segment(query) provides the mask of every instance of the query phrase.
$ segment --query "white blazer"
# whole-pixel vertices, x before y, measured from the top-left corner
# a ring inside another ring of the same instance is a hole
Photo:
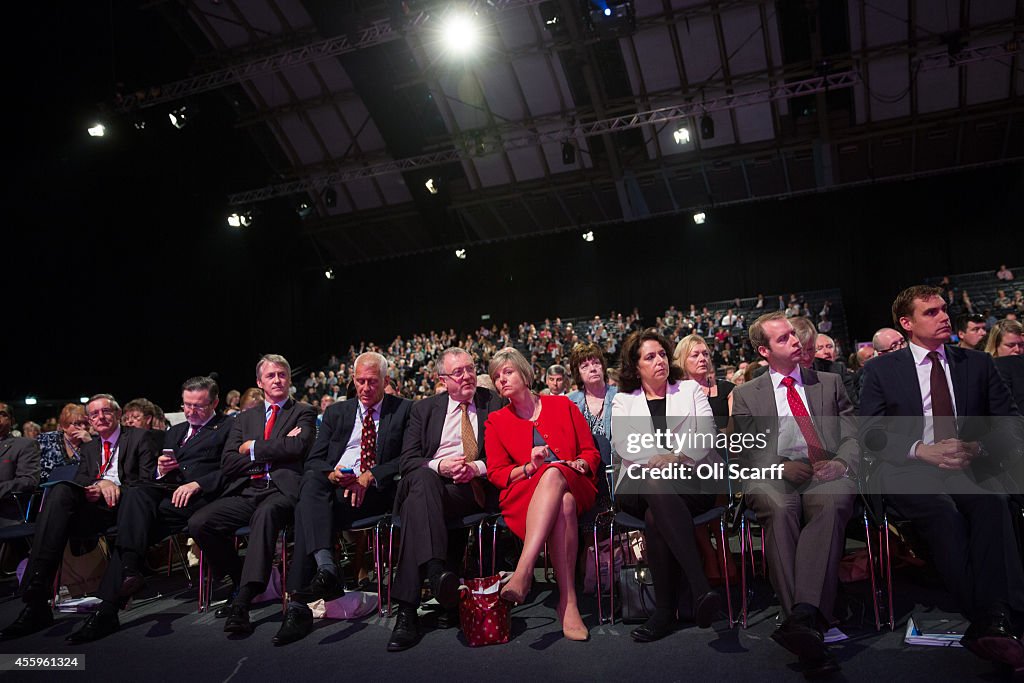
[[[698,383],[692,380],[684,380],[668,385],[666,396],[666,427],[675,434],[689,437],[680,454],[684,454],[696,462],[719,460],[719,455],[711,448],[692,447],[694,434],[703,434],[705,440],[696,444],[712,444],[716,433],[713,413],[706,396]],[[653,456],[666,453],[664,449],[642,447],[637,441],[630,443],[630,434],[648,429],[652,434],[654,429],[643,387],[631,393],[618,392],[612,401],[612,419],[618,423],[612,430],[612,440],[613,450],[624,463],[645,463]],[[632,418],[627,420],[620,420],[616,418]],[[626,472],[623,467],[620,477]]]

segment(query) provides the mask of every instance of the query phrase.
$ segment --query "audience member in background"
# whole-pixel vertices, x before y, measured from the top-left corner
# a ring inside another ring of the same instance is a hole
[[[837,355],[835,341],[829,336],[825,334],[820,334],[816,337],[815,346],[815,358],[831,362],[836,361]]]
[[[319,599],[330,601],[344,594],[333,552],[335,530],[347,529],[353,521],[389,512],[393,507],[403,436],[412,402],[384,392],[388,376],[388,361],[377,352],[366,352],[357,357],[354,366],[354,379],[358,400],[341,402],[332,406],[324,416],[315,444],[307,459],[295,516],[295,548],[288,578],[289,601],[284,621],[273,639],[274,645],[285,645],[305,637],[313,627],[313,616],[306,604]]]
[[[61,411],[56,430],[39,434],[38,441],[41,450],[40,465],[41,482],[45,482],[54,468],[72,464],[77,465],[80,461],[80,448],[83,443],[91,440],[85,406],[80,404],[67,403]]]
[[[114,540],[114,548],[98,591],[102,602],[97,611],[69,636],[70,641],[76,643],[93,641],[119,630],[118,611],[125,607],[129,599],[144,587],[143,570],[145,553],[150,544],[182,530],[191,515],[218,495],[222,482],[220,461],[232,418],[217,413],[218,385],[210,377],[193,377],[182,385],[182,409],[186,419],[165,434],[162,453],[157,460],[155,478],[140,480],[136,486],[126,488],[118,506],[117,519],[118,532]]]
[[[905,348],[907,343],[905,337],[899,332],[892,328],[880,328],[873,336],[872,343],[875,353],[879,356],[888,354]]]
[[[41,435],[41,428],[38,423],[31,421],[26,421],[22,426],[22,437],[35,440]]]
[[[541,395],[549,395],[558,396],[565,395],[567,391],[567,375],[566,368],[558,364],[548,366],[545,376],[546,389],[540,391]]]
[[[733,408],[736,433],[768,436],[765,449],[751,449],[745,454],[752,466],[784,464],[783,482],[748,482],[745,498],[767,533],[766,544],[770,580],[781,603],[785,620],[771,638],[799,657],[807,678],[839,670],[824,644],[824,633],[831,625],[837,592],[839,563],[843,550],[846,525],[853,512],[860,452],[851,418],[854,412],[839,377],[800,365],[806,356],[792,321],[777,313],[763,315],[750,327],[750,342],[769,363],[770,372],[736,390]]]
[[[239,401],[239,412],[243,412],[259,405],[263,402],[264,398],[263,391],[257,387],[253,387],[246,390],[242,395]]]
[[[609,386],[604,354],[599,346],[593,343],[580,343],[573,348],[570,357],[570,366],[573,378],[580,389],[569,394],[568,398],[574,402],[581,411],[589,426],[596,440],[600,437],[610,442],[612,429],[611,411],[612,401],[617,391],[617,387]]]
[[[153,428],[152,423],[155,412],[153,403],[147,399],[143,398],[138,398],[130,401],[124,405],[121,421],[122,426],[126,426],[148,430]]]
[[[11,428],[14,422],[10,404],[0,401],[0,526],[16,523],[24,520],[23,506],[27,503],[27,499],[20,503],[13,498],[11,494],[31,494],[40,481],[40,448],[34,438],[11,436]]]
[[[1001,289],[997,291],[997,294],[994,303],[995,307],[1002,310],[1011,309],[1013,306],[1013,301],[1006,295],[1005,290]]]
[[[234,415],[240,412],[240,408],[239,405],[241,396],[239,390],[231,389],[225,397],[225,406],[222,412],[226,415]]]
[[[1021,323],[1015,320],[1002,320],[997,323],[990,332],[985,349],[986,353],[995,358],[1016,355],[1024,355],[1024,328]]]
[[[214,578],[229,576],[237,590],[230,604],[218,610],[215,616],[227,616],[224,632],[245,634],[253,631],[249,618],[251,600],[264,591],[270,575],[279,532],[291,521],[302,478],[303,464],[316,436],[315,409],[290,399],[291,367],[283,356],[272,354],[262,356],[256,367],[257,384],[265,395],[263,409],[253,408],[233,418],[222,455],[221,465],[226,488],[221,497],[197,511],[189,520],[189,531],[208,558]],[[234,547],[234,532],[242,526],[250,526],[247,554],[243,563]]]
[[[996,276],[999,280],[1008,282],[1014,280],[1014,275],[1011,270],[1010,271],[1004,263],[996,273]]]
[[[858,378],[852,373],[848,372],[845,364],[835,360],[835,352],[834,343],[829,336],[824,338],[833,343],[831,353],[824,353],[825,356],[832,355],[831,359],[818,356],[817,345],[817,331],[808,317],[798,316],[790,320],[802,348],[801,367],[813,369],[819,372],[829,372],[839,376],[846,390],[846,397],[855,408],[858,404],[859,394]]]
[[[487,468],[484,429],[488,414],[503,407],[503,402],[494,392],[478,387],[474,357],[461,348],[451,347],[442,352],[437,362],[437,373],[446,383],[448,392],[419,402],[412,407],[402,446],[401,467],[402,476],[396,497],[396,507],[402,523],[402,536],[393,588],[398,605],[398,614],[392,635],[387,647],[388,651],[401,651],[413,646],[420,638],[417,613],[423,580],[428,579],[434,596],[447,613],[448,623],[457,623],[457,616],[451,615],[458,605],[460,579],[446,564],[450,556],[448,524],[473,513],[497,510],[497,493],[486,479]]]
[[[961,314],[957,319],[957,334],[960,348],[982,350],[978,345],[984,340],[986,333],[986,322],[984,316],[977,314]]]
[[[16,620],[0,634],[2,640],[24,636],[44,629],[53,623],[53,613],[47,601],[53,597],[54,583],[69,537],[96,535],[115,525],[117,507],[124,489],[153,479],[156,471],[157,451],[145,430],[120,426],[121,408],[110,394],[97,394],[86,404],[86,413],[98,437],[82,444],[80,464],[73,481],[57,483],[49,491],[36,522],[36,533],[28,563],[21,583],[24,608]]]
[[[876,352],[873,345],[868,345],[862,347],[857,350],[856,356],[860,363],[861,368],[870,360],[875,357]]]
[[[600,465],[600,458],[588,425],[579,409],[565,397],[534,395],[531,390],[534,380],[532,367],[525,357],[512,347],[495,352],[490,363],[489,373],[501,396],[511,402],[506,408],[490,413],[485,430],[489,480],[500,490],[499,505],[509,529],[525,542],[514,573],[501,593],[502,598],[517,603],[524,602],[530,590],[537,558],[547,542],[556,576],[559,593],[556,611],[565,637],[571,640],[586,640],[590,636],[578,609],[575,587],[575,567],[578,548],[578,516],[594,505],[596,494],[595,477]]]
[[[154,415],[152,423],[152,430],[161,433],[161,438],[163,434],[169,427],[165,414],[161,406],[154,404]]]
[[[1024,666],[1024,648],[1016,635],[1013,619],[1024,615],[1024,578],[1007,497],[993,490],[997,481],[990,468],[1001,465],[1008,454],[1001,447],[1004,436],[1014,437],[1013,431],[1020,416],[989,355],[946,345],[953,333],[941,287],[915,286],[902,291],[892,303],[892,318],[908,335],[910,346],[867,364],[863,384],[860,425],[865,445],[875,444],[877,467],[873,479],[881,491],[890,491],[886,501],[903,517],[910,520],[931,551],[934,566],[970,624],[960,643],[974,654],[1020,671]],[[873,437],[881,430],[883,439]]]
[[[673,365],[683,370],[681,380],[691,380],[697,383],[711,408],[717,428],[721,430],[727,427],[732,406],[732,392],[735,387],[733,383],[726,380],[716,380],[716,375],[711,359],[711,355],[706,341],[700,335],[692,334],[680,340],[676,346],[673,355]]]
[[[693,518],[713,506],[715,496],[699,492],[699,487],[689,487],[661,479],[643,480],[626,476],[627,468],[634,464],[654,469],[680,464],[693,465],[700,462],[720,462],[716,453],[705,448],[686,448],[676,455],[650,448],[637,453],[625,441],[627,433],[615,439],[615,449],[622,459],[623,466],[616,487],[616,498],[626,512],[646,521],[646,547],[655,594],[655,611],[645,623],[630,633],[637,642],[655,641],[669,634],[675,624],[681,589],[688,592],[695,622],[702,628],[710,627],[721,606],[721,598],[711,588],[705,574],[693,527]],[[615,418],[637,421],[636,430],[673,432],[684,438],[694,435],[703,436],[714,431],[713,415],[704,390],[710,362],[704,340],[694,334],[686,337],[676,349],[682,364],[672,364],[670,343],[653,328],[631,334],[623,343],[620,367],[620,387],[612,405]],[[704,389],[698,382],[687,379],[682,366],[687,364],[705,381]]]

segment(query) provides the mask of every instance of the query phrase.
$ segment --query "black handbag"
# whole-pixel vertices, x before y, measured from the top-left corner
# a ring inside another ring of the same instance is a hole
[[[653,614],[655,607],[655,596],[652,576],[650,568],[645,565],[628,565],[622,567],[618,575],[618,590],[622,621],[628,623],[637,623],[646,621]]]

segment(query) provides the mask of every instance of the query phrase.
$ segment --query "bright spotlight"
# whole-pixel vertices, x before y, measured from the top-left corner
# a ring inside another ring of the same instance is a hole
[[[425,187],[431,195],[435,195],[439,192],[439,188],[432,177],[425,182]]]
[[[328,268],[324,272],[325,277],[329,280],[333,280],[335,279],[335,275],[333,269]]]
[[[604,15],[607,16],[611,16],[612,14],[612,10],[609,8],[605,8],[603,11]]]
[[[706,220],[706,214],[703,212],[698,212],[693,214],[693,220],[695,224],[700,225],[704,224]]]
[[[89,397],[85,396],[83,396],[79,398],[81,404],[87,404],[89,400]]]
[[[458,249],[454,251],[457,259],[464,260],[467,258],[467,253],[465,249]]]
[[[690,139],[690,133],[687,127],[683,126],[676,130],[673,134],[674,141],[680,145],[689,143]]]
[[[93,137],[103,137],[105,134],[105,126],[99,123],[96,123],[87,129],[89,135]]]
[[[594,240],[594,235],[593,231],[590,231],[583,233],[582,238],[583,236],[584,241],[589,242],[593,242]]]
[[[177,129],[183,129],[187,123],[187,112],[186,107],[182,106],[180,108],[173,110],[168,114],[170,122]]]
[[[447,50],[451,53],[459,56],[469,54],[478,46],[480,39],[480,28],[474,16],[467,13],[451,13],[445,18],[442,28],[443,40]]]
[[[37,399],[34,397],[29,396],[25,398],[25,405],[29,406],[33,406],[37,404]]]
[[[251,225],[253,220],[252,212],[245,212],[243,213],[233,213],[228,216],[227,222],[230,227],[236,228],[247,227]]]

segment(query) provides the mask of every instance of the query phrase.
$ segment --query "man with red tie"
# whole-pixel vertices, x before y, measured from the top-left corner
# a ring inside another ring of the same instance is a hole
[[[332,551],[336,531],[350,527],[352,522],[388,512],[392,509],[403,436],[412,402],[394,395],[385,395],[388,362],[380,353],[366,352],[357,357],[354,366],[354,381],[357,399],[333,404],[324,414],[315,445],[307,461],[295,517],[295,547],[287,585],[291,597],[282,626],[273,639],[274,645],[284,645],[302,639],[312,629],[313,617],[306,603],[319,599],[332,600],[344,594]]]
[[[770,578],[786,619],[771,637],[799,657],[808,678],[839,670],[824,644],[824,631],[829,628],[838,585],[838,568],[844,545],[845,527],[852,514],[856,490],[854,477],[859,461],[859,447],[852,419],[853,409],[839,375],[800,366],[803,349],[791,322],[780,312],[763,315],[749,327],[751,346],[768,361],[769,371],[733,391],[733,411],[737,432],[764,436],[765,448],[746,453],[755,466],[783,464],[782,482],[748,482],[745,499],[766,531],[766,553]]]
[[[316,410],[290,398],[291,374],[290,363],[282,356],[268,353],[256,364],[257,384],[264,392],[264,402],[237,415],[224,446],[221,464],[222,475],[227,482],[222,497],[199,510],[189,520],[189,532],[203,550],[216,576],[229,575],[238,590],[229,605],[217,611],[217,616],[227,616],[224,632],[245,634],[252,633],[249,610],[252,599],[263,592],[269,579],[279,532],[291,521],[298,496],[303,465],[316,434]],[[245,525],[251,527],[244,564],[233,547],[234,532]]]
[[[91,535],[104,532],[116,523],[118,504],[124,491],[154,477],[157,455],[151,439],[145,430],[120,426],[121,409],[114,397],[108,394],[96,394],[86,404],[86,414],[98,437],[82,444],[80,453],[81,461],[72,481],[54,482],[46,496],[37,521],[37,529],[29,561],[22,582],[25,607],[15,622],[0,633],[0,639],[7,640],[39,631],[53,623],[53,614],[46,601],[52,596],[54,579],[63,557],[63,553],[69,537]]]

